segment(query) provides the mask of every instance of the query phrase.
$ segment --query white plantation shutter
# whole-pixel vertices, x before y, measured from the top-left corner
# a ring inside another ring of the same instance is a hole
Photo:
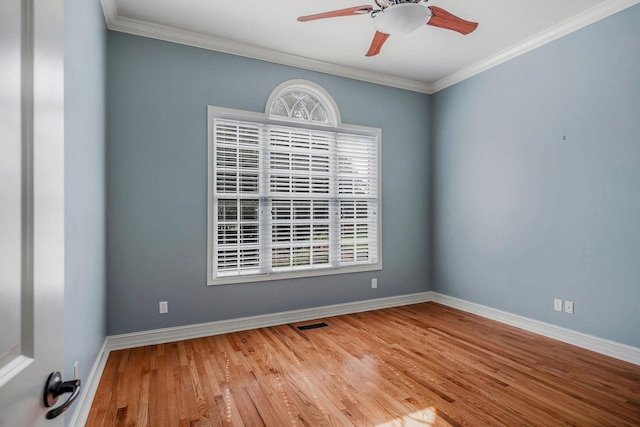
[[[357,135],[337,134],[337,166],[336,177],[338,184],[338,194],[340,218],[339,242],[340,264],[376,262],[378,258],[377,247],[377,204],[378,174],[377,145],[369,138]]]
[[[331,173],[331,160],[334,137],[333,133],[279,126],[268,126],[269,196],[272,200],[271,211],[271,235],[270,250],[272,255],[271,264],[273,271],[291,271],[331,267],[329,256],[330,231]]]
[[[328,196],[330,192],[330,152],[332,136],[329,132],[307,131],[300,129],[277,126],[268,126],[269,180],[270,178],[269,196],[276,196],[280,194],[302,195],[315,194]]]
[[[210,218],[210,273],[213,283],[227,283],[228,279],[244,277],[248,280],[261,280],[267,277],[323,274],[329,272],[365,270],[379,267],[380,234],[378,213],[379,205],[379,138],[377,132],[355,132],[276,124],[263,119],[253,121],[231,118],[228,113],[212,117],[210,156],[211,195],[210,204],[214,211]]]
[[[215,119],[214,127],[214,154],[215,164],[214,169],[215,209],[216,213],[215,224],[216,244],[215,263],[218,276],[259,273],[260,263],[259,218],[260,137],[260,127],[250,123]]]

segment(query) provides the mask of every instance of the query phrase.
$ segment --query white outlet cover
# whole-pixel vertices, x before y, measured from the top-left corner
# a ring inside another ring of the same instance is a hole
[[[572,314],[574,313],[574,305],[572,301],[565,301],[564,304],[564,309],[565,313]]]
[[[554,310],[557,311],[563,311],[563,301],[560,299],[554,299]]]
[[[159,312],[160,314],[164,314],[168,313],[168,302],[166,301],[163,301],[159,302]]]

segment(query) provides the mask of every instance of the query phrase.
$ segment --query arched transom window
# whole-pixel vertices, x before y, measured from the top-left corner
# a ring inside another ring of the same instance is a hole
[[[338,126],[340,122],[339,114],[337,106],[330,95],[321,87],[311,82],[302,80],[292,80],[284,83],[276,88],[272,93],[267,103],[266,113],[273,118],[283,118],[293,120],[298,120],[315,122],[334,126]]]

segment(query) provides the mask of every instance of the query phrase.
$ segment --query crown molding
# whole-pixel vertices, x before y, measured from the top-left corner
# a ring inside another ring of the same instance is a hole
[[[640,0],[607,0],[541,33],[463,69],[435,82],[431,86],[431,93],[434,93],[460,82],[539,47],[587,26],[636,4],[640,2]]]
[[[225,39],[128,18],[118,16],[115,0],[101,0],[107,26],[111,30],[210,50],[309,70],[407,90],[422,93],[430,93],[430,87],[428,83],[386,75],[379,73],[317,60],[254,46]]]
[[[427,94],[432,94],[469,78],[566,35],[639,3],[640,0],[607,0],[541,33],[485,59],[451,74],[433,83],[412,80],[340,65],[272,50],[211,36],[132,19],[120,17],[117,11],[116,0],[101,0],[102,7],[107,26],[111,30],[240,56],[358,80]]]

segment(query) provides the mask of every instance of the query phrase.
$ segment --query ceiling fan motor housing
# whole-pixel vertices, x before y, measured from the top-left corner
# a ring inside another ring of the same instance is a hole
[[[380,11],[380,13],[372,14],[373,20],[373,24],[377,31],[387,34],[394,35],[398,35],[407,34],[420,28],[428,22],[432,15],[430,9],[423,5],[416,2],[408,1],[400,3],[399,2]]]

